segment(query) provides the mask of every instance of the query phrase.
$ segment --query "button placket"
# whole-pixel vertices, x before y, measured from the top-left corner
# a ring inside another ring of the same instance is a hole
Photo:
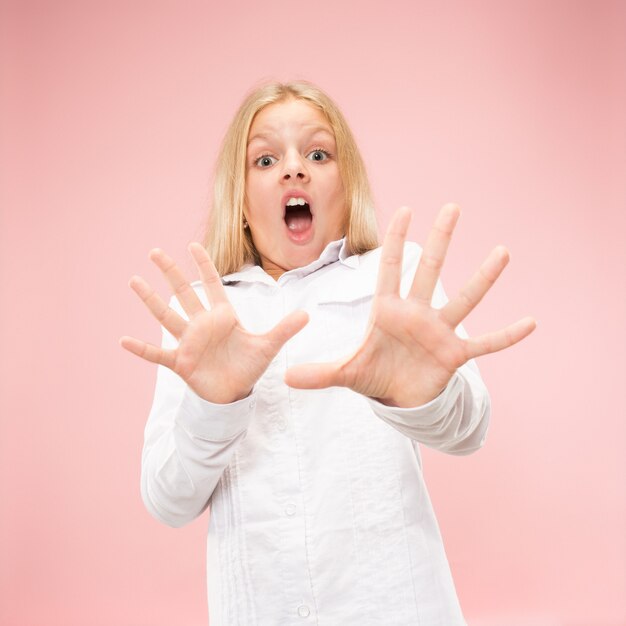
[[[292,542],[295,549],[290,565],[294,572],[303,570],[307,563],[306,548],[304,544],[305,528],[304,511],[303,504],[300,500],[301,490],[297,476],[298,461],[295,447],[291,440],[294,436],[294,431],[297,427],[297,421],[292,413],[293,403],[289,396],[285,396],[285,405],[278,410],[272,421],[277,444],[285,453],[288,457],[293,470],[290,474],[289,486],[283,492],[283,507],[285,535]],[[286,282],[282,285],[283,315],[295,309],[301,308],[302,304],[295,295],[298,285],[298,281]],[[304,620],[311,618],[312,614],[312,599],[304,595],[299,597],[300,603],[297,603],[298,595],[291,609],[293,615]],[[287,358],[289,347],[281,351],[274,366],[284,371],[289,365]],[[273,371],[273,376],[278,373]]]

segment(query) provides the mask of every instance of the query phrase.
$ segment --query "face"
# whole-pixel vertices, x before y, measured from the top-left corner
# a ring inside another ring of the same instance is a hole
[[[250,129],[247,148],[245,216],[248,223],[254,244],[266,272],[277,278],[286,271],[303,266],[317,259],[327,244],[344,236],[347,217],[344,189],[338,166],[335,138],[329,122],[320,110],[303,100],[290,99],[266,106],[256,115]]]

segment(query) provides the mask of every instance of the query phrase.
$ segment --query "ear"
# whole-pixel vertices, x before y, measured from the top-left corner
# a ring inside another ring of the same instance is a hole
[[[244,200],[241,213],[241,218],[240,222],[242,223],[244,230],[248,230],[249,227],[248,222],[248,212],[247,199],[244,194]]]

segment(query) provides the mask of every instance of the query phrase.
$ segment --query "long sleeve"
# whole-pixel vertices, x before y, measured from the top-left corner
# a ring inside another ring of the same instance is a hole
[[[202,513],[208,505],[214,488],[238,445],[244,437],[255,410],[256,398],[254,391],[249,397],[228,405],[213,404],[197,396],[178,375],[163,366],[159,366],[153,403],[146,426],[142,458],[141,491],[145,506],[154,517],[165,524],[176,527],[184,525]],[[176,339],[164,329],[162,345],[167,349],[176,347]],[[171,300],[170,305],[182,314],[177,302]]]
[[[439,396],[423,406],[414,408],[404,408],[390,407],[370,398],[369,402],[376,415],[410,438],[438,450],[452,454],[461,455],[468,454],[480,448],[485,442],[490,417],[490,399],[476,367],[473,363],[464,366],[456,372],[445,389]]]

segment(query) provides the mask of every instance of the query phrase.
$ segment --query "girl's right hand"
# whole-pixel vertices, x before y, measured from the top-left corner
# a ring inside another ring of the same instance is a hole
[[[227,296],[216,269],[205,249],[198,243],[192,243],[188,248],[198,268],[211,309],[204,307],[191,286],[173,260],[160,249],[151,250],[150,257],[163,273],[188,317],[187,321],[167,305],[151,287],[139,276],[132,277],[129,284],[144,302],[153,315],[179,342],[175,349],[167,350],[125,335],[119,340],[122,347],[148,361],[164,365],[178,374],[197,395],[213,403],[231,403],[246,397],[283,345],[306,325],[308,317],[304,311],[296,311],[286,316],[270,331],[261,335],[250,334],[241,325]]]

